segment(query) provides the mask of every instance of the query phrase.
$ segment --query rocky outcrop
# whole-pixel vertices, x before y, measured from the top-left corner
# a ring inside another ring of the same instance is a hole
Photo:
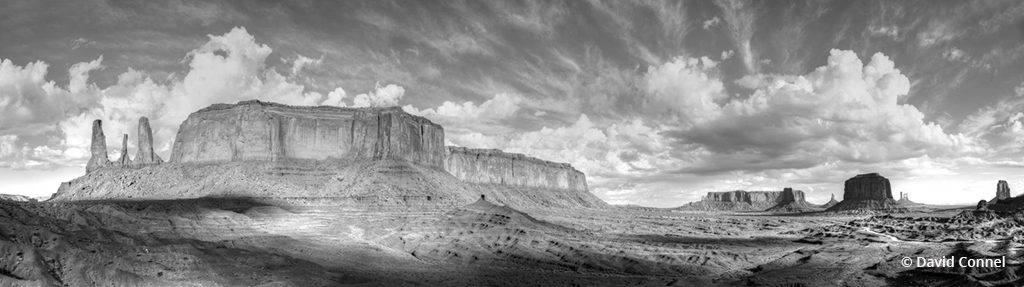
[[[7,201],[28,202],[36,202],[37,200],[28,196],[11,194],[0,194],[0,201]]]
[[[258,160],[275,161],[290,159],[324,160],[329,159],[399,159],[441,167],[445,154],[443,128],[424,118],[407,114],[399,108],[346,108],[326,106],[300,107],[254,101],[247,101],[236,104],[216,104],[193,113],[180,125],[174,145],[170,161],[181,163],[202,163]]]
[[[812,211],[817,210],[816,207],[805,201],[804,192],[787,187],[782,192],[777,204],[774,206],[767,209],[766,211],[773,212],[780,212],[791,213]]]
[[[877,173],[870,173],[866,174],[861,174],[847,180],[844,185],[844,200],[828,209],[826,211],[879,211],[888,212],[905,210],[892,198],[891,186],[890,181]]]
[[[136,165],[149,165],[162,163],[164,161],[154,152],[153,145],[153,138],[151,129],[148,118],[144,117],[140,117],[138,125],[138,142],[137,140],[138,148],[137,153],[132,163]]]
[[[914,202],[909,199],[909,195],[910,194],[901,192],[900,195],[900,199],[896,202],[899,204],[904,206],[908,206],[921,205],[918,203]]]
[[[129,156],[128,147],[128,135],[124,134],[122,140],[122,145],[121,154],[118,160],[114,162],[109,161],[101,120],[94,120],[92,133],[91,156],[86,168],[87,173],[91,173],[99,169],[111,167],[118,168],[134,168],[155,165],[163,163],[163,160],[154,152],[153,145],[152,132],[147,118],[143,117],[139,118],[138,135],[138,149],[134,160]]]
[[[693,202],[678,208],[682,210],[721,211],[761,211],[784,212],[796,212],[809,211],[815,208],[805,201],[805,197],[803,191],[786,188],[781,191],[745,191],[741,190],[724,192],[709,192],[701,201]]]
[[[1006,180],[1000,180],[997,182],[996,195],[992,200],[988,201],[993,204],[999,201],[1004,200],[1011,198],[1010,189]]]
[[[516,153],[508,153],[494,149],[477,149],[449,146],[445,157],[444,168],[455,177],[461,180],[473,183],[506,185],[510,186],[561,189],[587,192],[587,187],[585,175],[568,164],[546,161]]]
[[[102,120],[95,120],[92,126],[90,151],[91,155],[90,159],[87,163],[86,168],[87,173],[91,172],[97,169],[111,165],[108,156],[106,146],[106,139],[102,127]]]

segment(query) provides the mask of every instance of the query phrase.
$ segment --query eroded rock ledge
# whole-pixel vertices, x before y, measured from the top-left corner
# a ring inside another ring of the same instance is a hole
[[[474,183],[495,184],[524,187],[554,188],[581,191],[587,191],[587,187],[585,175],[568,164],[547,161],[516,153],[508,153],[495,149],[477,149],[452,146],[448,146],[444,166],[447,171],[460,180]]]

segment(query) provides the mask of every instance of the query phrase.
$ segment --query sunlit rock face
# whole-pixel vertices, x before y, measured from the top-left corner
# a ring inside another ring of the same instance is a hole
[[[568,164],[546,161],[516,153],[508,153],[494,149],[476,149],[448,146],[444,165],[445,169],[458,179],[472,183],[497,184],[512,186],[563,189],[579,191],[587,191],[587,187],[585,175]]]
[[[106,139],[102,129],[102,120],[94,120],[91,132],[91,143],[90,152],[91,156],[86,166],[86,171],[88,172],[111,165],[108,157],[106,143]]]
[[[148,118],[144,117],[140,117],[138,125],[138,148],[136,156],[132,162],[134,165],[144,165],[159,164],[163,162],[163,161],[154,151],[153,137]]]
[[[200,162],[221,162],[255,160],[311,159],[315,160],[334,159],[400,159],[440,167],[445,154],[443,128],[424,118],[410,115],[398,108],[367,108],[357,109],[325,106],[309,107],[290,106],[256,101],[248,101],[235,104],[217,104],[193,113],[180,127],[174,144],[170,161],[179,163]]]

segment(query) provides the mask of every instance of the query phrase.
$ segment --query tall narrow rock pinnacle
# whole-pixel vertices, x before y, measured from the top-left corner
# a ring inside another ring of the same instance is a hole
[[[153,150],[153,138],[151,129],[148,118],[140,116],[138,128],[138,150],[135,158],[134,163],[142,165],[151,164],[158,164],[163,162]]]
[[[121,155],[119,160],[116,162],[121,166],[127,166],[131,164],[131,160],[128,154],[128,134],[124,134],[123,136],[122,145]]]
[[[87,164],[86,169],[87,174],[99,168],[109,166],[110,162],[107,153],[105,140],[105,136],[102,129],[102,120],[94,120],[92,127],[91,145],[90,149],[91,157]]]

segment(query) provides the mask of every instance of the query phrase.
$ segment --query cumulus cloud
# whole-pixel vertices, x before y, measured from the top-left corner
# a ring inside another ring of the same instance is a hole
[[[708,30],[720,24],[721,20],[719,17],[716,16],[712,18],[703,22],[703,28],[704,30]]]
[[[323,57],[317,58],[312,58],[301,55],[298,55],[292,62],[290,71],[292,76],[296,75],[304,69],[308,67],[315,67],[320,65],[323,61]]]
[[[24,66],[20,66],[7,59],[2,59],[0,63],[0,133],[7,134],[30,134],[48,130],[47,123],[55,118],[61,118],[65,113],[74,112],[79,104],[95,98],[91,96],[74,96],[67,90],[57,86],[55,82],[46,80],[48,64],[40,61],[29,63]],[[73,66],[70,71],[70,77],[71,87],[78,91],[86,88],[83,77],[87,78],[88,71],[96,67],[90,63],[81,63]]]
[[[339,87],[334,90],[328,93],[327,98],[323,101],[322,105],[345,106],[345,99],[347,95],[346,91],[343,88]]]
[[[405,90],[402,86],[391,84],[383,86],[379,83],[376,83],[374,90],[352,97],[351,104],[347,103],[348,96],[346,91],[340,87],[328,93],[327,97],[323,100],[321,104],[326,105],[330,105],[344,107],[389,107],[398,106],[400,100],[405,96]]]
[[[922,113],[913,106],[899,103],[899,98],[909,92],[909,79],[900,72],[889,58],[879,53],[874,55],[866,65],[852,51],[832,50],[826,64],[806,75],[779,75],[748,78],[743,84],[755,90],[747,97],[733,99],[719,104],[726,96],[720,82],[713,74],[715,66],[696,59],[679,59],[651,69],[646,75],[648,96],[652,101],[665,104],[679,114],[682,128],[667,133],[681,141],[681,148],[706,152],[693,165],[682,170],[686,172],[716,172],[732,170],[786,168],[806,168],[824,161],[835,160],[861,162],[878,162],[927,155],[942,155],[971,148],[971,140],[964,135],[947,135],[939,125],[925,121]]]
[[[727,98],[724,85],[714,74],[718,63],[706,57],[701,58],[677,58],[672,61],[659,66],[653,67],[645,74],[644,82],[650,101],[648,105],[652,110],[671,111],[683,119],[685,123],[698,124],[719,116],[720,108],[716,102]]]
[[[382,86],[378,83],[377,83],[374,90],[368,93],[356,95],[353,100],[352,107],[384,107],[397,106],[399,102],[405,93],[405,89],[400,86],[392,84]]]
[[[447,120],[465,120],[469,119],[478,120],[485,120],[504,119],[511,116],[520,109],[520,105],[523,101],[523,97],[513,94],[502,93],[496,95],[492,98],[478,105],[470,101],[464,102],[460,104],[450,101],[446,101],[438,107],[434,109],[429,109],[419,110],[409,104],[402,108],[412,114],[424,116],[429,118]]]

